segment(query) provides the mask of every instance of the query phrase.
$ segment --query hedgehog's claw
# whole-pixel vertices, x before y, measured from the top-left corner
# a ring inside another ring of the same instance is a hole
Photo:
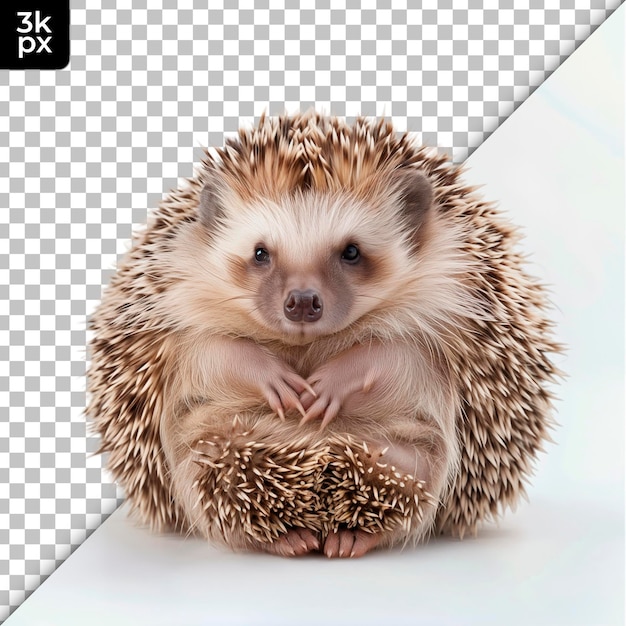
[[[325,555],[329,558],[357,558],[364,555],[378,545],[380,538],[379,534],[375,533],[368,533],[361,530],[344,528],[331,532],[327,537],[323,549]]]
[[[282,535],[271,543],[265,544],[264,551],[286,557],[301,556],[319,549],[319,541],[313,532],[307,529],[301,528],[292,528],[286,533]]]

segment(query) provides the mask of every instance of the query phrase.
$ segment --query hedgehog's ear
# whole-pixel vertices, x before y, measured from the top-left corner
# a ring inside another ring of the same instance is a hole
[[[208,230],[213,230],[215,224],[218,218],[222,215],[223,211],[220,199],[214,181],[209,179],[200,193],[199,198],[198,210],[201,223],[206,226]]]
[[[409,226],[418,229],[426,219],[433,205],[433,201],[434,197],[432,184],[426,176],[421,171],[414,169],[407,169],[396,172],[395,176],[400,194],[402,205],[402,212]]]

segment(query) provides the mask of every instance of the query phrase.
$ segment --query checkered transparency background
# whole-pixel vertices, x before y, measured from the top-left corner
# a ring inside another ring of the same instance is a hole
[[[451,8],[452,2],[397,2],[317,1],[314,9],[298,9],[298,2],[223,3],[168,0],[159,8],[147,8],[147,0],[133,2],[130,10],[105,0],[100,8],[86,10],[86,0],[72,1],[71,63],[62,71],[0,71],[0,477],[0,617],[1,621],[117,507],[123,495],[103,472],[101,459],[90,455],[98,446],[84,424],[87,317],[98,301],[119,254],[126,250],[133,226],[145,221],[146,213],[182,177],[190,176],[204,145],[223,145],[224,138],[265,111],[272,115],[315,107],[350,119],[359,114],[391,116],[399,130],[419,131],[425,143],[439,146],[460,163],[620,4],[616,1],[518,2],[470,2],[463,8]]]

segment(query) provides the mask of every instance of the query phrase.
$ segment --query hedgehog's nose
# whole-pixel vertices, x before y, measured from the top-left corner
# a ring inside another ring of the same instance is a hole
[[[323,310],[323,304],[320,295],[315,291],[311,289],[303,290],[294,290],[290,291],[284,303],[284,314],[290,320],[296,322],[302,321],[307,322],[315,322],[321,318]]]

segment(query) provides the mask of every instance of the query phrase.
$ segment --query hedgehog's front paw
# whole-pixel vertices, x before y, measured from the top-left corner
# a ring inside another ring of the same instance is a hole
[[[365,358],[366,350],[359,347],[351,349],[325,364],[310,376],[307,381],[313,389],[315,396],[309,390],[305,390],[300,397],[301,402],[306,412],[301,423],[316,419],[322,418],[321,429],[325,428],[341,411],[346,415],[359,410],[368,399],[369,394],[375,382],[379,380],[379,374],[378,369],[369,359]]]
[[[320,428],[322,430],[337,416],[348,398],[357,389],[351,389],[345,385],[335,384],[332,380],[325,376],[320,376],[319,379],[310,378],[309,381],[313,388],[315,395],[306,389],[300,397],[300,400],[303,407],[306,411],[303,415],[301,424],[317,419],[321,418],[322,422]]]
[[[315,393],[310,384],[285,363],[274,355],[248,341],[239,340],[230,347],[236,351],[236,375],[237,383],[262,398],[277,415],[284,421],[286,411],[294,409],[304,415],[305,411],[300,402],[300,395],[304,392]]]
[[[283,421],[285,417],[285,412],[292,409],[298,410],[305,417],[305,410],[300,401],[300,394],[304,392],[311,394],[315,393],[310,384],[300,376],[278,361],[259,374],[258,386],[261,393],[273,412],[275,412]]]

